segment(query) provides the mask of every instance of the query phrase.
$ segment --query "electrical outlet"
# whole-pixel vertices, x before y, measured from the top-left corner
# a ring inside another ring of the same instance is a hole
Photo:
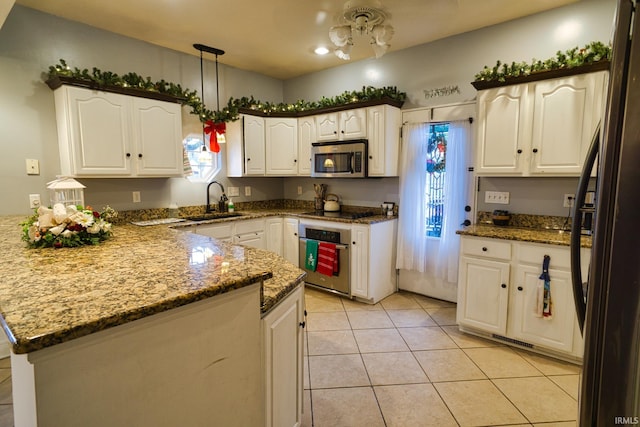
[[[575,194],[564,194],[563,199],[563,207],[569,208],[574,206]]]
[[[251,187],[249,186],[245,186],[244,188],[245,196],[247,197],[251,196]]]
[[[38,175],[40,174],[39,167],[39,161],[36,159],[26,159],[26,170],[28,175]]]
[[[37,208],[41,206],[40,194],[29,194],[30,209],[31,208]]]
[[[141,196],[140,191],[133,191],[132,194],[133,202],[136,203],[140,203],[141,201]]]
[[[510,196],[509,192],[486,191],[485,194],[485,203],[502,204],[509,204]]]
[[[303,191],[302,190],[302,186],[298,186],[297,189],[297,193],[298,195],[302,195]]]
[[[228,187],[228,196],[232,197],[236,197],[239,196],[239,187]]]

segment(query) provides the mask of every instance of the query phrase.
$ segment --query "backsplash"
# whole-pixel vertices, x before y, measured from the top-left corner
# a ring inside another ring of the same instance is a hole
[[[524,214],[511,214],[511,218],[507,227],[544,229],[563,230],[569,230],[571,227],[571,218],[564,216],[534,215]],[[493,225],[492,216],[492,212],[483,211],[479,211],[477,215],[477,224],[484,225]]]

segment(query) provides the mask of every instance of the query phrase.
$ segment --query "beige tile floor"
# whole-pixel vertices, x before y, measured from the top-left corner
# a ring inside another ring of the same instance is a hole
[[[307,287],[306,291],[307,327],[305,334],[304,427],[345,427],[496,426],[576,426],[579,367],[574,365],[496,343],[459,332],[455,320],[456,305],[406,292],[392,295],[376,305],[366,305]]]
[[[368,305],[308,288],[306,292],[307,328],[305,333],[304,382],[304,406],[303,427],[340,427],[501,426],[576,426],[579,367],[461,333],[455,324],[455,305],[414,294],[403,292],[390,296],[377,305]],[[0,364],[0,427],[13,427],[10,364],[9,359],[1,359]]]

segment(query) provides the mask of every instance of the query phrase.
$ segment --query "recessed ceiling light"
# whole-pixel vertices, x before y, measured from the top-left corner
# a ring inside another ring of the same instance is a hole
[[[317,55],[326,55],[329,51],[329,49],[323,46],[319,46],[321,47],[317,47],[314,51]]]

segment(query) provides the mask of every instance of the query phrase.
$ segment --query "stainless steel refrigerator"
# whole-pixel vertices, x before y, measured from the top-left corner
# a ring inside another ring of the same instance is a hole
[[[602,123],[600,138],[596,137],[588,160],[598,159],[597,194],[588,286],[583,286],[579,265],[580,209],[575,209],[572,233],[572,270],[576,308],[585,341],[584,359],[579,404],[579,426],[607,426],[640,424],[640,408],[640,18],[637,14],[635,0],[618,0],[606,113]],[[591,169],[587,163],[576,194],[575,206],[582,206]]]

